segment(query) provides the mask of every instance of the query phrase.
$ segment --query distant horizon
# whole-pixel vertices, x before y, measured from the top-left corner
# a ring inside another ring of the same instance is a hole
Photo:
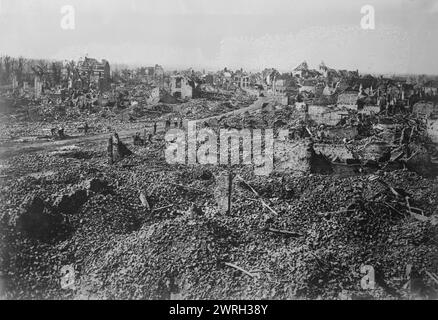
[[[146,67],[153,67],[157,64],[163,67],[164,71],[184,71],[191,68],[195,71],[201,71],[205,70],[206,73],[211,72],[217,72],[226,68],[232,71],[240,70],[242,68],[232,68],[225,66],[217,69],[204,67],[200,68],[195,68],[189,65],[176,67],[174,66],[168,66],[158,63],[148,63],[142,64],[113,62],[104,57],[87,56],[89,58],[93,58],[99,61],[104,60],[108,60],[112,72],[115,66],[117,69],[126,67],[130,69]],[[368,72],[358,69],[351,69],[339,68],[328,65],[329,68],[337,70],[358,71],[360,75],[385,76],[400,76],[402,77],[417,76],[438,77],[438,73],[435,74],[431,73],[406,73],[384,72]],[[40,60],[55,61],[59,62],[64,61],[71,61],[71,59],[57,59],[28,57],[20,55],[21,56],[15,56],[0,52],[0,57],[5,56],[9,56],[13,58],[17,58],[21,57],[28,60]],[[282,70],[273,66],[267,68],[274,68],[281,73],[290,73],[298,64],[296,66],[288,70]],[[251,70],[243,68],[243,71],[254,73],[261,72],[266,68],[260,69],[251,69]],[[313,66],[309,64],[309,69],[319,70],[318,65]],[[73,61],[78,61],[86,55],[84,55],[79,58]]]
[[[132,0],[71,0],[67,2],[51,0],[1,0],[0,13],[0,53],[15,56],[33,57],[37,59],[71,60],[85,54],[99,59],[104,58],[113,64],[138,65],[142,66],[159,64],[171,69],[183,69],[187,68],[217,70],[226,67],[231,69],[260,70],[271,67],[286,73],[305,60],[313,67],[323,61],[333,69],[358,70],[363,74],[385,74],[438,75],[438,1],[430,0],[307,0]],[[363,29],[360,22],[364,14],[360,11],[364,5],[373,6],[375,13],[375,29]],[[66,14],[63,9],[66,4],[74,9],[74,27],[64,30],[61,23]]]

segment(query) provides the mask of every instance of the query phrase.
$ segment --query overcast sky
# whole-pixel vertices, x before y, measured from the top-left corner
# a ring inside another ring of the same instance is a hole
[[[241,67],[252,70],[275,67],[282,71],[289,71],[305,59],[314,68],[323,60],[327,65],[335,68],[358,69],[362,72],[421,73],[438,74],[438,0],[214,0],[0,0],[0,54],[23,55],[27,57],[64,59],[76,58],[86,55],[100,59],[105,58],[112,62],[151,65],[158,63],[167,68],[184,67],[203,68],[210,70],[226,67],[234,69]],[[375,30],[361,30],[361,7],[367,3],[375,7]],[[62,15],[60,11],[63,5],[72,5],[75,9],[75,30],[63,30],[60,26]]]

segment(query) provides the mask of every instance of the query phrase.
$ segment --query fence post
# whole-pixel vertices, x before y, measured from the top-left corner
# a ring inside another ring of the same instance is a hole
[[[111,165],[113,164],[113,142],[112,135],[108,140],[107,152],[108,158],[108,164]]]

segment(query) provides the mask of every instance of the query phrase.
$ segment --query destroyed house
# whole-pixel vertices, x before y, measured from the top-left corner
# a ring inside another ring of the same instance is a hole
[[[394,84],[390,85],[388,85],[386,89],[386,93],[390,99],[395,98],[401,99],[402,95],[402,90],[398,85]]]
[[[424,93],[426,94],[435,96],[438,95],[438,80],[433,80],[426,82],[424,85]]]
[[[292,75],[296,77],[304,77],[306,73],[308,70],[308,66],[306,61],[305,61],[300,64],[292,71]]]
[[[229,71],[225,68],[224,70],[217,73],[215,77],[219,85],[227,85],[231,84],[232,80],[232,75],[230,71]]]
[[[163,67],[157,64],[153,67],[150,67],[142,68],[141,73],[146,76],[152,78],[159,78],[164,76],[164,71]]]
[[[329,68],[322,63],[319,67],[320,72],[325,79],[326,77],[329,81],[333,81],[335,80],[339,81],[340,77],[340,76],[336,70],[334,69]]]
[[[248,88],[250,85],[250,79],[249,75],[245,72],[241,71],[238,71],[234,74],[233,79],[234,83],[238,85],[241,88]]]
[[[307,64],[305,61],[298,66],[292,71],[292,75],[295,77],[304,78],[316,78],[321,76],[323,74],[313,69],[309,69]]]
[[[378,80],[369,74],[357,79],[354,79],[354,85],[358,87],[360,87],[364,89],[371,88],[376,88],[378,84]]]
[[[158,87],[155,87],[151,89],[146,94],[146,100],[148,104],[155,104],[159,102],[160,98],[160,91]]]
[[[323,90],[323,93],[322,94],[326,96],[330,96],[334,94],[336,90],[336,88],[328,85],[326,85]]]
[[[336,83],[335,88],[335,92],[338,93],[342,93],[346,90],[350,88],[351,89],[348,82],[345,78],[342,78],[341,80]]]
[[[342,78],[349,79],[354,79],[359,78],[359,74],[358,70],[354,71],[343,70],[339,70],[338,72]]]
[[[337,104],[338,107],[341,108],[353,109],[355,110],[357,109],[357,105],[358,97],[359,92],[351,90],[347,90],[342,93],[338,95]]]
[[[250,81],[252,84],[259,85],[263,86],[263,77],[261,73],[250,73],[249,78],[250,76]]]
[[[203,82],[210,85],[213,85],[215,81],[214,75],[212,74],[207,74],[203,76]]]
[[[94,81],[92,80],[96,81],[101,78],[103,78],[109,80],[110,78],[110,66],[108,61],[104,60],[100,62],[99,62],[95,59],[86,57],[84,60],[79,62],[79,66],[78,69],[80,74],[89,75],[90,75],[91,79],[89,80]]]
[[[262,73],[264,81],[266,85],[271,86],[275,83],[276,79],[280,76],[280,73],[275,69],[271,68],[269,69],[264,69]]]
[[[309,71],[308,69],[305,75],[306,78],[316,78],[322,76],[322,74],[316,70],[310,69]]]
[[[406,83],[402,84],[402,99],[408,99],[412,96],[413,96],[415,92],[414,87],[414,85]]]
[[[286,80],[284,79],[277,79],[274,84],[274,88],[275,92],[274,93],[278,94],[282,94],[286,93],[286,85],[287,87]]]
[[[317,81],[313,79],[311,80],[304,80],[301,85],[299,89],[299,92],[306,92],[315,94],[316,91]]]
[[[163,77],[164,75],[164,71],[163,67],[157,64],[156,64],[154,68],[154,73],[155,77]]]
[[[188,99],[192,98],[193,94],[193,88],[191,84],[190,83],[190,79],[187,77],[183,75],[172,75],[170,81],[170,94],[176,98],[185,99],[189,98]]]
[[[378,99],[376,95],[368,95],[364,92],[362,91],[359,95],[357,100],[357,104],[358,110],[359,110],[363,111],[361,113],[367,114],[371,114],[373,113],[375,114],[380,112],[380,106],[378,103]]]
[[[316,105],[312,104],[308,106],[308,112],[309,118],[317,124],[321,124],[333,126],[337,125],[343,118],[348,117],[348,112],[343,110],[339,109],[332,105]]]
[[[275,84],[275,93],[278,94],[297,94],[298,92],[298,85],[295,78],[288,73],[287,74],[283,74],[278,76],[275,81],[274,86]]]
[[[250,85],[250,80],[249,76],[245,75],[240,78],[240,82],[239,83],[241,88],[248,88]]]

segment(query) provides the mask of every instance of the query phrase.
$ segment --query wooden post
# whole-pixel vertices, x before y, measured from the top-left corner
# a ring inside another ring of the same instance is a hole
[[[231,170],[229,170],[228,181],[228,210],[227,212],[230,216],[231,214],[232,200],[232,188],[233,174]]]
[[[107,152],[108,158],[108,164],[111,165],[113,164],[113,142],[112,135],[108,140]]]
[[[403,128],[401,132],[399,144],[401,146],[405,143],[403,143],[404,141],[406,132],[406,128]]]
[[[231,196],[232,176],[226,172],[221,172],[216,178],[216,186],[214,190],[214,195],[220,214],[230,214],[231,210]]]

